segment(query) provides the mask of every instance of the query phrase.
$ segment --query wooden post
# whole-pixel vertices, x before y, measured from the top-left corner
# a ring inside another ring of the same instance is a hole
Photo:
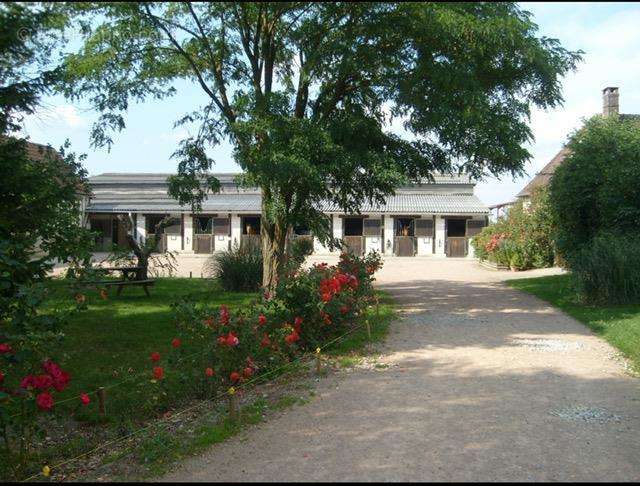
[[[192,271],[190,271],[189,279],[190,278],[192,278]]]
[[[238,412],[238,405],[236,392],[233,386],[228,390],[229,400],[229,416],[231,420],[236,421],[238,420],[239,413]]]
[[[316,374],[319,375],[321,374],[321,362],[320,347],[316,348]]]
[[[106,414],[106,404],[105,406],[106,398],[106,393],[104,388],[103,387],[99,387],[97,392],[99,403],[99,414],[104,417]]]
[[[371,329],[370,324],[368,319],[365,320],[367,331],[368,338],[370,345],[372,340],[371,333]]]

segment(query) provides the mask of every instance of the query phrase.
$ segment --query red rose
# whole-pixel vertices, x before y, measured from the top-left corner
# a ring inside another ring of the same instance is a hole
[[[262,340],[261,341],[260,346],[261,344],[261,347],[265,348],[269,346],[270,346],[271,342],[269,336],[265,333]]]
[[[215,321],[213,317],[209,317],[205,319],[204,318],[203,322],[205,325],[211,328],[213,328],[215,323]]]
[[[230,331],[226,339],[226,344],[231,347],[237,346],[239,344],[239,340],[237,336],[231,332]]]
[[[260,314],[258,318],[258,321],[259,325],[263,325],[266,324],[267,320],[267,318],[262,314]]]
[[[21,380],[20,387],[25,389],[30,388],[34,388],[35,386],[35,377],[32,375],[27,375]]]
[[[234,371],[230,375],[230,380],[235,383],[235,382],[239,381],[241,377],[240,374]]]
[[[223,345],[225,345],[227,340],[226,336],[222,335],[217,338],[217,340],[218,344]]]
[[[205,369],[205,373],[207,377],[212,377],[215,373],[213,369],[209,367]]]
[[[45,372],[52,378],[53,382],[53,387],[58,391],[63,391],[66,387],[70,380],[70,375],[66,372],[61,369],[59,365],[49,359],[43,363],[42,367]]]
[[[349,309],[346,305],[342,305],[344,306],[341,306],[340,310],[341,314],[344,314],[348,313]]]
[[[243,374],[245,378],[247,378],[251,377],[253,374],[253,369],[250,367],[246,367],[245,369],[244,367]]]
[[[230,316],[228,308],[224,305],[220,305],[220,321],[223,325],[227,325],[229,322]]]
[[[150,358],[152,362],[158,362],[161,358],[160,354],[157,352],[153,352],[152,354],[151,352]]]
[[[285,337],[285,342],[290,345],[294,343],[300,339],[300,338],[297,332],[294,330],[293,332]]]
[[[153,370],[153,375],[155,379],[159,380],[163,379],[164,375],[164,371],[162,367],[154,367]]]
[[[177,348],[180,347],[181,343],[181,340],[178,338],[174,338],[171,343],[171,344],[173,348]]]
[[[13,351],[10,345],[6,343],[0,343],[0,354],[13,353]]]
[[[33,387],[40,390],[46,390],[54,385],[54,381],[50,375],[40,375],[33,377]]]
[[[327,302],[331,300],[331,294],[329,293],[323,293],[321,297],[323,302]]]
[[[50,411],[54,404],[53,396],[50,393],[45,391],[39,394],[36,399],[37,406],[42,410]]]
[[[80,396],[80,400],[83,406],[87,406],[90,402],[91,401],[89,395],[85,393],[81,393]]]

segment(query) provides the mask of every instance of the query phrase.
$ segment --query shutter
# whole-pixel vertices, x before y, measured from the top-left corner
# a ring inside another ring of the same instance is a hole
[[[472,237],[480,233],[486,225],[485,220],[467,220],[467,224],[466,235],[468,237]]]
[[[418,237],[433,237],[434,230],[433,225],[433,219],[415,219],[415,235]]]
[[[230,220],[227,218],[213,218],[213,233],[216,235],[227,235],[230,230]]]
[[[381,224],[381,220],[377,219],[364,219],[363,232],[364,236],[372,236],[379,237],[380,235]]]

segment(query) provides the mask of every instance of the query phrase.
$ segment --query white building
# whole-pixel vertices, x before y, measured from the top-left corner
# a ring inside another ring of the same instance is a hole
[[[167,194],[167,174],[108,173],[89,178],[93,194],[86,210],[88,225],[102,235],[99,242],[103,250],[108,250],[113,243],[126,245],[124,228],[116,219],[116,214],[129,214],[134,222],[134,237],[141,241],[154,230],[158,222],[167,215],[175,216],[176,224],[166,229],[161,248],[182,253],[211,253],[259,239],[261,199],[260,189],[239,188],[234,181],[235,174],[215,174],[221,183],[221,192],[210,195],[203,204],[201,213],[193,215],[189,207],[181,206]],[[474,253],[468,241],[487,224],[489,209],[474,194],[475,183],[466,176],[437,175],[434,182],[402,187],[382,205],[366,205],[361,208],[361,214],[345,214],[329,203],[322,209],[331,217],[333,238],[342,239],[350,250],[361,254],[375,249],[385,255],[408,256],[472,257]],[[330,250],[314,239],[315,254],[330,254]],[[304,229],[298,228],[297,234],[308,234]]]

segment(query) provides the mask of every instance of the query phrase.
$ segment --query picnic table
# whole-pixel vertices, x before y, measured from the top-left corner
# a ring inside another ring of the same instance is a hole
[[[90,282],[88,283],[96,285],[103,285],[107,287],[112,286],[117,286],[117,295],[120,295],[124,287],[138,285],[142,286],[145,293],[150,298],[148,287],[154,286],[155,280],[151,279],[139,280],[135,279],[137,272],[143,267],[135,266],[129,266],[127,267],[98,267],[97,270],[107,273],[116,272],[120,272],[122,276],[121,280],[110,280]]]

